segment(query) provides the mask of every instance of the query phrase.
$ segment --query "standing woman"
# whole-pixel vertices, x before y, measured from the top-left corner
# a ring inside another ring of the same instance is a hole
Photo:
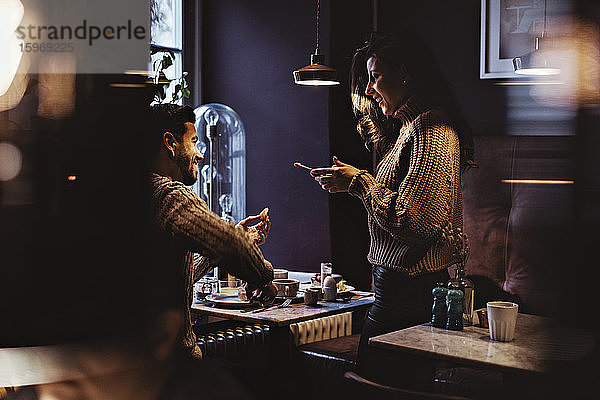
[[[351,98],[355,114],[359,119],[357,129],[367,145],[372,144],[377,155],[377,167],[374,175],[344,163],[334,157],[332,167],[315,169],[310,172],[323,188],[331,193],[347,192],[361,200],[367,212],[371,243],[367,258],[373,265],[375,301],[363,328],[358,357],[358,368],[365,373],[369,366],[368,338],[425,322],[431,318],[432,297],[431,292],[436,282],[446,282],[449,278],[447,267],[457,262],[447,242],[440,237],[443,227],[462,228],[461,171],[467,166],[474,165],[472,139],[468,128],[433,57],[421,40],[408,32],[397,40],[375,34],[354,54],[351,71]]]

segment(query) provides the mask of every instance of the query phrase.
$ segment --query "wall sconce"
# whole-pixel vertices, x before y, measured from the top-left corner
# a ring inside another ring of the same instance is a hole
[[[324,65],[324,56],[319,53],[319,33],[320,11],[320,0],[317,0],[316,25],[316,46],[315,53],[311,54],[310,65],[294,71],[293,74],[295,84],[315,86],[329,86],[338,85],[340,82],[336,78],[337,73],[335,69]]]
[[[543,29],[540,36],[535,37],[534,51],[521,56],[513,58],[513,66],[516,75],[541,76],[556,75],[561,72],[559,68],[554,67],[548,55],[544,53],[544,48],[540,49],[540,45],[544,40],[546,29],[546,0],[544,0],[543,23]]]

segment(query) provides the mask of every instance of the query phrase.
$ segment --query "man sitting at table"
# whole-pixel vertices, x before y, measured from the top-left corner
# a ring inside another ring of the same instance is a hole
[[[264,258],[257,245],[264,243],[270,228],[269,216],[247,218],[236,225],[223,220],[209,209],[207,205],[189,186],[196,182],[198,174],[198,163],[204,158],[196,146],[198,138],[194,124],[195,115],[191,107],[171,104],[162,104],[151,107],[152,141],[150,151],[152,164],[151,183],[152,199],[150,213],[153,225],[151,235],[153,243],[149,248],[153,253],[155,263],[173,271],[172,282],[164,285],[162,296],[179,296],[184,312],[183,344],[195,355],[200,354],[191,326],[190,309],[194,282],[208,272],[212,265],[217,265],[227,270],[231,274],[247,282],[246,292],[254,298],[264,302],[273,300],[277,292],[272,283],[274,269]],[[194,256],[196,252],[203,257]]]

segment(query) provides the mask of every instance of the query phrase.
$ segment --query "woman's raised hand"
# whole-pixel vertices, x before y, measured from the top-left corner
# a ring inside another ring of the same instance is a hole
[[[329,168],[316,168],[311,170],[311,174],[324,190],[326,190],[330,193],[347,192],[352,179],[359,171],[358,169],[348,164],[342,163],[335,155],[333,158],[333,165]]]

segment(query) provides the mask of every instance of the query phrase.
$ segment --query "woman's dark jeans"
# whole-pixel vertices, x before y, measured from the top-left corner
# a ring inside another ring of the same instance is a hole
[[[375,295],[375,300],[367,317],[363,328],[358,351],[358,371],[363,375],[374,378],[373,374],[381,366],[379,361],[375,359],[372,349],[368,345],[369,338],[382,334],[420,324],[430,321],[433,301],[432,290],[438,282],[447,282],[450,278],[446,269],[433,273],[429,273],[413,278],[407,277],[401,273],[389,270],[380,266],[373,266],[373,271]],[[397,372],[400,365],[395,366]]]

